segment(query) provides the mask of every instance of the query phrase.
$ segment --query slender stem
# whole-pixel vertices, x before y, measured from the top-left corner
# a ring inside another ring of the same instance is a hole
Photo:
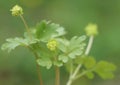
[[[90,72],[91,72],[95,69],[89,69],[91,70],[84,71],[80,74],[75,77],[75,80],[81,77],[87,73]]]
[[[74,72],[72,76],[74,78],[77,74],[82,65],[81,64],[79,65],[78,66]]]
[[[36,61],[36,66],[38,74],[39,82],[40,80],[40,85],[44,85],[43,84],[42,78],[40,72],[41,74],[40,69],[40,67],[37,63]]]
[[[38,75],[39,81],[40,81],[40,85],[43,85],[42,77],[41,76],[40,67],[36,61],[36,67]],[[25,26],[26,30],[27,31],[29,36],[30,36],[30,39],[32,39],[32,37],[30,33],[30,30],[27,24],[27,23],[22,15],[20,15],[20,17],[22,20]],[[39,58],[37,54],[32,48],[28,47],[34,54],[37,61],[38,57]]]
[[[70,78],[66,85],[71,85],[72,84],[72,80]]]
[[[31,37],[30,30],[27,24],[27,23],[22,15],[20,15],[20,17],[22,20],[27,31],[31,39]]]
[[[40,83],[40,85],[43,85],[43,82],[40,70],[40,67],[36,61],[36,68],[38,76]],[[37,53],[36,54],[36,50],[35,52],[34,49],[29,46],[24,46],[26,47],[31,51],[32,51],[36,59],[36,60],[40,58],[39,57]]]
[[[72,76],[73,70],[73,62],[71,60],[70,67],[70,78]]]
[[[87,48],[86,47],[85,55],[88,55],[92,46],[94,38],[94,36],[90,36]]]
[[[80,63],[76,68],[74,72],[70,77],[66,85],[71,85],[72,83],[75,79],[75,78],[79,71],[82,65]],[[89,40],[85,53],[85,55],[88,55],[92,46],[94,38],[94,36],[90,36]]]
[[[70,77],[67,83],[67,85],[71,85],[74,80],[74,79],[82,65],[80,65],[82,64],[78,65],[74,72]]]
[[[60,85],[60,68],[57,66],[55,66],[55,85]],[[58,53],[56,49],[54,52],[54,60],[57,61],[58,59],[57,55]]]
[[[40,85],[43,85],[42,76],[41,77],[40,67],[36,61],[36,65],[38,76],[40,83]],[[34,52],[34,54],[36,58],[37,61],[38,57],[38,56],[36,52]]]
[[[75,80],[81,77],[87,73],[89,71],[85,71],[83,72],[77,76],[76,75]]]
[[[60,85],[60,70],[58,66],[56,66],[55,70],[56,68],[55,72],[56,70],[56,78],[55,85]]]
[[[22,15],[20,15],[20,17],[22,20],[24,24],[27,31],[29,32],[29,28],[27,24],[27,23]]]

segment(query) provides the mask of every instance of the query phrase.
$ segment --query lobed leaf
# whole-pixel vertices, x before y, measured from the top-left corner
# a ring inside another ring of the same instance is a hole
[[[65,39],[57,39],[59,43],[58,49],[60,49],[63,53],[63,54],[72,59],[76,58],[78,56],[82,55],[83,51],[84,51],[85,43],[83,42],[86,38],[86,36],[82,36],[78,37],[77,36],[73,37],[70,41]]]
[[[113,64],[105,61],[102,61],[98,62],[98,63],[96,67],[95,71],[101,78],[106,79],[110,79],[114,77],[113,71],[117,70],[116,69],[116,66]]]
[[[59,61],[54,61],[53,63],[54,65],[59,67],[63,66],[63,63]]]
[[[26,46],[24,47],[31,45],[29,44],[33,44],[37,42],[37,40],[35,39],[31,39],[33,40],[21,38],[15,37],[17,38],[10,38],[6,39],[6,43],[3,44],[1,48],[3,50],[7,50],[9,53],[12,49],[13,51],[16,47],[21,46]]]
[[[52,23],[45,21],[43,21],[36,26],[36,31],[37,39],[38,37],[41,41],[46,42],[51,39],[56,38],[54,37],[59,37],[65,35],[66,33],[63,27],[62,27],[58,24]]]
[[[85,41],[86,37],[87,36],[82,36],[78,37],[76,36],[71,39],[67,49],[68,56],[73,59],[77,57],[75,56],[79,56],[82,55],[85,45],[86,44],[82,41]]]
[[[96,60],[92,57],[88,56],[89,57],[85,57],[84,62],[84,64],[85,68],[89,69],[94,68],[96,64]]]
[[[52,65],[52,63],[50,59],[48,58],[41,58],[43,59],[38,59],[37,62],[40,66],[47,67],[45,68],[50,69]]]
[[[68,62],[68,56],[63,55],[59,55],[58,58],[58,60],[64,62],[64,63]]]
[[[89,79],[93,79],[94,77],[94,73],[92,72],[87,72],[86,75]]]
[[[62,51],[63,53],[67,52],[67,49],[69,45],[69,41],[67,39],[63,38],[56,38],[56,39],[58,42],[58,49]]]
[[[12,49],[13,51],[17,46],[22,45],[26,44],[25,45],[28,43],[22,38],[19,38],[15,37],[17,38],[12,38],[6,39],[7,42],[2,45],[1,49],[3,50],[7,50],[9,53]]]

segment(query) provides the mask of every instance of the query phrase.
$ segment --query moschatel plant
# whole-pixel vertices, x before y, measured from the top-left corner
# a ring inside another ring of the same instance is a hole
[[[50,69],[53,65],[55,68],[55,75],[56,73],[55,85],[60,85],[60,67],[64,66],[68,72],[69,73],[69,77],[67,82],[66,85],[72,85],[73,82],[78,79],[84,76],[88,77],[89,79],[93,79],[95,74],[97,74],[103,79],[110,79],[114,77],[113,71],[114,72],[116,68],[116,66],[115,65],[106,61],[101,61],[97,62],[94,57],[89,55],[93,42],[94,38],[98,33],[97,26],[96,24],[87,24],[89,25],[85,28],[86,34],[87,35],[77,36],[73,36],[70,40],[65,38],[66,31],[65,31],[64,27],[60,26],[59,24],[51,23],[50,21],[46,21],[44,20],[39,23],[33,28],[29,28],[23,16],[23,10],[20,6],[16,5],[11,9],[11,11],[13,16],[19,16],[22,20],[25,26],[26,30],[23,37],[19,37],[11,38],[6,39],[6,43],[3,44],[1,48],[2,50],[6,50],[9,52],[15,49],[16,47],[21,46],[22,46],[28,49],[34,54],[36,63],[36,67],[38,72],[38,76],[40,81],[40,85],[43,85],[43,83],[39,67],[45,67],[46,69]],[[88,41],[88,45],[86,42],[87,38],[89,39]]]

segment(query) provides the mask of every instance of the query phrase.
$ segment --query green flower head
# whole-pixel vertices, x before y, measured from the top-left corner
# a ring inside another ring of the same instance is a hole
[[[47,44],[47,48],[51,50],[51,51],[55,51],[57,47],[58,44],[56,40],[54,39],[50,40]]]
[[[93,35],[97,35],[98,33],[98,28],[96,24],[90,24],[92,23],[88,24],[86,28],[85,29],[87,35],[89,36]]]
[[[22,7],[18,6],[20,5],[16,5],[9,11],[11,11],[13,16],[18,16],[23,14],[23,10]]]

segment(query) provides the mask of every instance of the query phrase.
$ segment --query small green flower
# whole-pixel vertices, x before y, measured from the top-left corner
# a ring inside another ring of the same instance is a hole
[[[92,23],[88,24],[88,25],[85,29],[87,35],[89,36],[93,35],[97,35],[98,33],[98,28],[96,24],[90,24]]]
[[[12,11],[12,15],[14,16],[18,16],[23,14],[23,10],[22,7],[18,6],[20,5],[16,5],[9,11]]]
[[[47,43],[48,50],[49,48],[51,51],[55,51],[57,47],[57,45],[58,45],[56,40],[53,39],[51,40]]]

